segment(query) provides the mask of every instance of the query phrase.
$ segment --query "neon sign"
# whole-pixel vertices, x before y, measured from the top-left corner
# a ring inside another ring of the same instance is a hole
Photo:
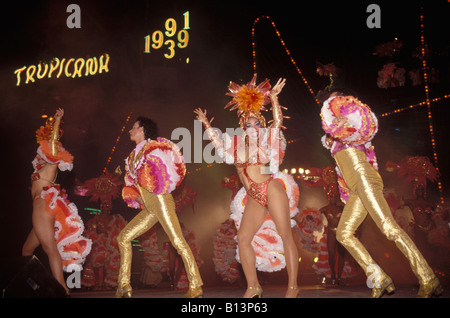
[[[97,60],[97,57],[90,58],[86,60],[82,58],[77,59],[73,58],[68,59],[64,58],[60,59],[56,57],[49,63],[40,63],[37,65],[24,66],[15,70],[14,73],[17,78],[16,86],[20,85],[22,81],[22,74],[25,79],[24,83],[27,84],[46,77],[51,78],[54,74],[58,79],[61,76],[76,78],[74,77],[90,76],[103,73],[104,72],[109,72],[108,66],[110,58],[109,54],[103,54]]]
[[[175,55],[175,51],[176,47],[183,49],[187,47],[189,43],[189,34],[188,30],[190,29],[189,20],[189,10],[182,14],[184,18],[184,28],[177,32],[177,24],[176,20],[172,18],[168,18],[165,22],[165,31],[156,30],[150,35],[144,36],[145,44],[144,53],[150,53],[154,50],[159,50],[164,44],[166,51],[163,56],[167,59],[172,59]]]

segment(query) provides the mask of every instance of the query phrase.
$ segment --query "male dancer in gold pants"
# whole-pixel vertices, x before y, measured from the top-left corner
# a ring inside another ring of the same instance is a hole
[[[136,143],[136,147],[125,161],[126,165],[125,186],[122,191],[123,200],[131,207],[143,209],[126,226],[117,237],[121,258],[116,297],[132,297],[132,291],[130,283],[132,252],[131,241],[144,233],[159,222],[168,236],[172,244],[180,255],[184,263],[189,282],[189,291],[182,297],[189,298],[203,297],[202,280],[192,252],[183,236],[182,231],[175,210],[174,199],[170,193],[181,183],[186,172],[184,160],[177,146],[167,139],[156,137],[156,125],[148,118],[138,117],[130,132],[130,139]]]
[[[371,141],[377,132],[378,126],[377,119],[369,107],[352,96],[345,96],[341,93],[335,92],[324,102],[321,112],[323,130],[327,133],[322,140],[325,147],[331,150],[332,155],[336,161],[341,197],[346,203],[337,230],[337,239],[357,261],[368,277],[368,286],[373,287],[371,297],[376,298],[382,297],[384,293],[393,293],[395,289],[392,279],[379,267],[359,240],[353,235],[365,218],[369,214],[383,234],[390,240],[394,241],[396,245],[409,261],[412,270],[420,282],[420,287],[417,297],[427,298],[440,295],[443,291],[441,285],[430,267],[408,235],[401,229],[392,216],[390,209],[383,195],[383,182],[377,170],[376,158]]]

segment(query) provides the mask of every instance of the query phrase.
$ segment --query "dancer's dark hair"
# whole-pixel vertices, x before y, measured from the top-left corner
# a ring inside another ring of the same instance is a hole
[[[144,134],[146,139],[150,138],[151,139],[156,139],[158,136],[158,128],[155,122],[152,120],[148,118],[142,116],[138,116],[140,117],[137,117],[136,122],[139,122],[139,126],[144,128]]]

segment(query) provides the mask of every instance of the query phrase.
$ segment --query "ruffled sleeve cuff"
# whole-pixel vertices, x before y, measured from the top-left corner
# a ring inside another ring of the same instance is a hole
[[[140,194],[138,190],[135,186],[124,186],[122,190],[122,195],[123,199],[127,205],[131,208],[135,208],[136,209],[142,208],[141,204],[136,199],[140,197]]]
[[[144,154],[144,163],[137,172],[137,181],[140,186],[153,193],[158,194],[168,194],[175,190],[178,185],[180,185],[186,173],[185,161],[179,149],[175,144],[168,140],[163,138],[158,138],[157,140],[149,143]]]
[[[58,153],[54,157],[51,153],[51,146],[49,140],[44,140],[39,143],[40,145],[37,151],[38,155],[46,162],[50,164],[56,164],[61,171],[72,170],[74,157],[64,148],[60,142],[58,142]]]

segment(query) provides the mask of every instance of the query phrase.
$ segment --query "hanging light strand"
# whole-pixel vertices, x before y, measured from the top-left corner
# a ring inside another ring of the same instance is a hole
[[[421,43],[421,47],[422,67],[424,83],[425,95],[426,98],[425,102],[427,107],[427,116],[429,129],[430,133],[433,156],[434,163],[437,171],[437,183],[440,194],[441,203],[444,204],[444,200],[443,193],[442,183],[440,179],[439,166],[437,152],[436,147],[436,143],[434,131],[435,131],[433,124],[433,118],[431,108],[431,102],[429,94],[429,85],[427,60],[426,51],[426,47],[424,33],[424,23],[423,6],[421,9],[420,20],[421,34],[420,39]]]
[[[392,111],[384,113],[379,116],[384,117],[385,117],[390,115],[402,112],[406,110],[412,109],[418,107],[427,105],[426,101],[424,101],[422,102],[417,104],[413,104],[406,107],[396,109]],[[430,103],[438,102],[439,101],[448,98],[450,98],[450,94],[448,94],[443,96],[435,98],[430,100]]]
[[[113,147],[107,160],[107,162],[103,170],[103,173],[105,173],[115,151],[118,144],[125,129],[131,117],[132,113],[133,112],[131,112],[126,119],[126,120],[117,138]]]
[[[281,37],[281,35],[277,28],[275,24],[269,16],[261,16],[254,20],[252,28],[252,47],[253,67],[253,71],[256,76],[256,53],[255,28],[257,23],[263,19],[265,19],[269,21],[274,29],[276,34],[286,53],[297,72],[301,77],[308,90],[317,104],[320,105],[320,103],[316,97],[314,92],[303,74],[291,54],[284,41]]]

